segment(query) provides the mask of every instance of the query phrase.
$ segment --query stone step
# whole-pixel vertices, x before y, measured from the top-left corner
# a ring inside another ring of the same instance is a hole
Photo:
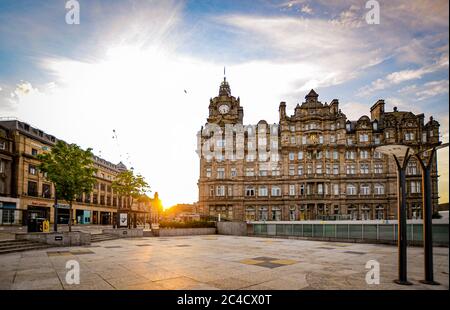
[[[15,245],[6,246],[4,247],[0,247],[0,254],[4,254],[18,252],[33,250],[43,249],[51,247],[50,246],[50,245],[33,242],[25,244],[19,242]]]
[[[13,243],[5,245],[1,245],[0,248],[0,250],[6,249],[10,249],[18,247],[23,247],[39,245],[43,245],[43,244],[35,242],[30,242],[26,243]]]
[[[20,243],[24,244],[29,243],[34,243],[33,241],[25,240],[2,240],[4,241],[0,241],[0,247],[4,246],[5,245],[16,244],[20,244]]]
[[[91,237],[91,242],[97,242],[113,240],[118,239],[118,237],[114,235],[108,234],[92,234]]]

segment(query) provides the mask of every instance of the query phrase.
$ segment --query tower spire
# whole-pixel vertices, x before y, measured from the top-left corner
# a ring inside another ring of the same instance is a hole
[[[226,68],[224,65],[224,81],[226,81]]]

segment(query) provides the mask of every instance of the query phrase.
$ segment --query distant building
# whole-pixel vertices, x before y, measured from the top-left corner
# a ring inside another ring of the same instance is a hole
[[[198,138],[201,149],[199,188],[199,207],[202,214],[235,220],[285,220],[342,219],[367,220],[372,219],[395,219],[397,211],[397,173],[393,159],[375,151],[376,147],[387,144],[406,144],[415,151],[428,149],[439,144],[439,123],[432,118],[425,122],[424,115],[400,110],[385,111],[385,102],[379,99],[370,109],[370,117],[365,115],[356,120],[349,120],[340,109],[338,100],[334,99],[328,104],[318,100],[319,95],[312,89],[306,96],[304,102],[296,105],[293,115],[288,116],[284,101],[279,104],[279,122],[270,126],[263,120],[256,125],[247,125],[239,134],[239,127],[243,126],[244,111],[239,98],[232,97],[230,86],[225,78],[220,87],[218,96],[210,100],[208,121]],[[421,170],[415,158],[411,158],[407,171],[407,218],[422,218]],[[234,125],[231,144],[222,135],[218,137],[204,129],[212,125],[219,126],[226,134],[226,125]],[[437,169],[435,160],[432,174],[433,206],[436,211],[438,203]],[[218,146],[232,151],[231,158],[222,152],[213,156],[204,156],[203,151],[214,152]],[[236,144],[240,138],[245,146],[243,157],[238,158]],[[267,155],[275,145],[277,150]],[[258,151],[253,154],[250,149]]]
[[[188,221],[193,221],[200,220],[201,216],[202,215],[198,213],[198,206],[195,202],[194,204],[178,204],[169,208],[164,211],[164,218],[166,219],[185,222]]]

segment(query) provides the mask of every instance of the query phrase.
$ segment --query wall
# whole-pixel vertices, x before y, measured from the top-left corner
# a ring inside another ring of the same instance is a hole
[[[77,231],[72,232],[60,232],[44,233],[40,232],[36,233],[17,233],[15,237],[16,240],[29,240],[56,246],[71,246],[90,245],[91,241],[91,234]]]
[[[205,235],[216,234],[216,228],[160,228],[159,231],[159,235],[160,237],[171,236],[177,236],[196,235]]]
[[[121,238],[139,237],[143,237],[143,229],[136,228],[132,229],[121,228],[117,229],[103,229],[102,232],[106,234],[116,235],[117,236]]]
[[[218,234],[227,235],[247,236],[248,232],[247,231],[247,223],[245,222],[217,222],[217,226]]]

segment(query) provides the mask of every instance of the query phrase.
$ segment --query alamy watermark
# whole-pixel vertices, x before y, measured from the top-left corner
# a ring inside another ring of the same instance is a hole
[[[67,284],[72,285],[76,284],[80,284],[80,266],[77,260],[70,260],[66,262],[66,266],[65,266],[68,270],[66,274],[65,280]]]
[[[69,0],[68,2],[67,0],[65,7],[67,11],[65,16],[65,20],[67,24],[72,25],[79,25],[80,23],[80,5],[78,1],[76,0]]]
[[[380,265],[378,261],[374,260],[370,260],[366,262],[365,268],[370,270],[366,273],[365,280],[368,285],[376,285],[380,284]]]
[[[366,2],[365,8],[370,10],[366,13],[365,19],[367,23],[367,24],[374,25],[374,24],[379,25],[380,23],[380,5],[378,1],[374,0],[370,0]]]

